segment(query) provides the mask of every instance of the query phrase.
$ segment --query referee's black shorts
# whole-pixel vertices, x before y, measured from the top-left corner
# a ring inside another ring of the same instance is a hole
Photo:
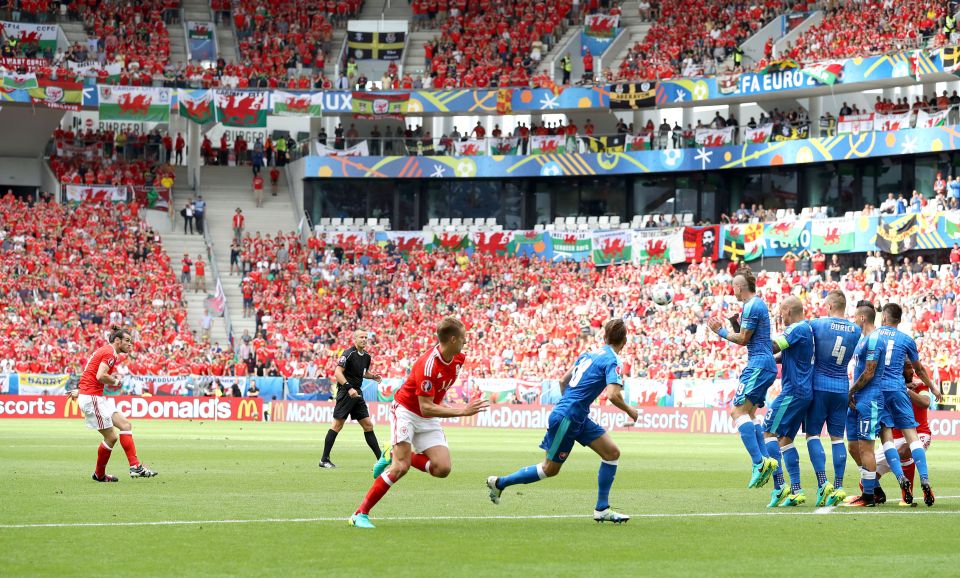
[[[333,414],[334,420],[346,420],[348,417],[353,420],[358,421],[369,417],[369,413],[367,405],[362,396],[352,397],[345,395],[341,397],[338,397],[336,403]]]

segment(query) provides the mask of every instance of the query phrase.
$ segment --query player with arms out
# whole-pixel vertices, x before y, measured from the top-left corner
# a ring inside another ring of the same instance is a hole
[[[923,382],[918,383],[914,381],[915,372],[912,365],[906,361],[903,369],[904,381],[907,388],[907,393],[913,405],[914,417],[918,424],[916,429],[919,440],[923,443],[924,450],[928,451],[932,440],[932,436],[928,420],[928,411],[934,398],[928,387]],[[901,465],[905,475],[913,486],[915,471],[915,464],[903,434],[899,429],[893,429],[894,443],[901,461]],[[890,470],[887,464],[885,454],[878,451],[876,455],[877,467],[877,479]],[[903,507],[915,507],[917,502],[906,503],[903,495],[899,505]]]
[[[775,485],[768,508],[797,506],[806,502],[806,498],[801,486],[799,453],[792,443],[802,424],[813,397],[813,372],[814,340],[812,330],[805,319],[802,302],[796,296],[789,296],[779,306],[779,317],[787,327],[782,334],[773,339],[772,347],[774,352],[780,355],[782,370],[782,390],[766,413],[764,424],[767,452],[773,459],[777,459],[778,467],[774,474]],[[784,482],[782,469],[778,464],[781,453],[791,481],[789,493]]]
[[[106,474],[105,469],[118,438],[127,456],[129,463],[129,473],[132,478],[157,476],[157,473],[143,466],[137,456],[130,421],[117,411],[112,397],[104,397],[104,386],[116,387],[120,381],[112,375],[120,354],[127,354],[132,350],[133,342],[132,335],[129,330],[114,326],[109,333],[110,343],[97,349],[88,360],[79,381],[79,387],[69,393],[70,397],[76,400],[89,428],[97,429],[103,437],[103,442],[99,445],[95,471],[92,477],[96,482],[117,482],[119,478]]]
[[[364,432],[364,438],[376,458],[381,458],[381,452],[366,403],[362,395],[362,383],[365,378],[380,382],[382,376],[370,372],[371,356],[366,350],[368,335],[366,331],[356,330],[353,335],[354,346],[344,351],[338,361],[335,371],[335,379],[338,385],[335,408],[333,414],[334,421],[326,436],[319,468],[336,468],[330,459],[330,453],[337,437],[348,418],[358,421]]]
[[[769,312],[766,305],[756,294],[756,280],[750,271],[737,273],[733,280],[734,295],[743,305],[740,328],[731,333],[720,318],[712,317],[708,320],[708,327],[722,338],[738,345],[747,347],[748,355],[747,364],[741,374],[731,414],[742,441],[753,463],[753,469],[748,488],[762,487],[778,468],[778,460],[769,457],[766,452],[762,425],[755,423],[757,409],[764,406],[766,393],[777,377],[777,368],[772,349]]]
[[[908,504],[912,503],[912,487],[909,480],[904,474],[893,436],[894,427],[901,431],[908,445],[920,479],[925,504],[929,507],[934,504],[935,498],[929,481],[924,444],[919,438],[916,429],[918,424],[914,416],[913,408],[903,377],[903,367],[905,360],[909,361],[918,377],[938,400],[941,396],[940,390],[931,381],[919,358],[917,346],[913,338],[897,329],[902,317],[902,308],[894,303],[888,303],[882,308],[883,324],[875,333],[877,337],[877,377],[883,397],[883,411],[881,415],[881,436],[883,451],[890,470],[897,478],[901,488],[904,501]]]
[[[611,319],[604,326],[605,346],[598,351],[581,353],[573,367],[560,380],[562,397],[549,416],[547,432],[540,446],[547,453],[543,463],[528,466],[504,477],[490,476],[487,480],[490,499],[495,504],[499,504],[503,490],[511,485],[532,483],[557,475],[576,442],[589,447],[600,456],[601,460],[598,476],[598,496],[593,519],[599,522],[623,523],[629,520],[629,516],[614,511],[609,507],[608,497],[615,477],[620,451],[608,433],[600,426],[589,419],[590,405],[604,391],[612,404],[623,411],[636,423],[638,412],[627,404],[623,397],[622,364],[618,355],[627,342],[626,324],[620,319]]]
[[[446,478],[451,470],[451,457],[439,419],[474,415],[489,408],[488,400],[474,399],[463,407],[449,407],[442,403],[446,392],[456,381],[465,360],[462,350],[466,341],[466,331],[462,322],[452,317],[446,317],[440,323],[436,332],[438,343],[415,362],[408,377],[396,394],[391,409],[391,450],[379,461],[374,472],[376,479],[350,521],[351,525],[360,528],[375,528],[369,519],[369,512],[398,480],[405,475],[411,466],[438,478]]]
[[[846,497],[843,484],[847,456],[844,439],[849,387],[848,366],[861,336],[860,328],[852,321],[845,319],[846,298],[842,291],[835,290],[828,293],[825,302],[829,316],[809,321],[815,340],[815,355],[813,385],[813,400],[808,409],[804,426],[807,438],[808,453],[817,478],[818,486],[816,506],[833,506],[843,502]],[[834,482],[831,488],[826,473],[826,457],[820,436],[825,424],[831,440]]]

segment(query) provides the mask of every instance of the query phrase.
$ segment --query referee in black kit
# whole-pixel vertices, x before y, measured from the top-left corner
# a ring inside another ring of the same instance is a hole
[[[338,361],[334,376],[338,385],[336,403],[333,414],[334,420],[332,427],[326,434],[323,453],[319,467],[324,468],[333,468],[337,467],[330,460],[330,454],[338,434],[348,418],[358,421],[363,429],[365,440],[378,460],[381,454],[381,450],[374,432],[367,405],[362,396],[362,382],[364,378],[380,382],[382,376],[368,372],[371,362],[371,357],[365,350],[368,339],[367,332],[357,329],[354,333],[354,346],[344,351]]]

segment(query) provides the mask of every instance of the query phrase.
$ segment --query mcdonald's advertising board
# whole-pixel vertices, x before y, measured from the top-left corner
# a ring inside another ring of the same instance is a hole
[[[168,397],[164,396],[150,397],[118,396],[113,398],[120,413],[131,419],[182,419],[259,421],[263,413],[263,401],[258,398],[228,398]],[[68,419],[83,418],[82,413],[76,401],[64,395],[40,396],[0,395],[0,419],[9,418],[27,418]]]
[[[638,406],[639,418],[633,424],[624,413],[615,408],[594,406],[591,410],[590,419],[608,431],[631,431],[664,433],[733,434],[737,432],[727,409],[721,408],[654,407]],[[546,429],[552,406],[495,404],[487,411],[473,416],[448,419],[443,420],[444,427],[473,427],[493,429]],[[332,423],[334,402],[302,401],[272,401],[270,421],[305,423]],[[931,411],[928,417],[934,438],[949,440],[960,440],[960,411]],[[373,424],[389,424],[389,403],[367,402]]]

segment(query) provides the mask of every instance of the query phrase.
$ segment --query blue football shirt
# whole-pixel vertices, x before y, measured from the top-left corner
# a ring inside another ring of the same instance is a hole
[[[905,359],[915,363],[919,358],[917,346],[913,338],[895,328],[887,326],[882,326],[875,332],[877,336],[876,353],[878,361],[877,372],[875,379],[879,381],[880,391],[897,391],[904,390],[906,386],[903,376],[903,370]]]
[[[776,364],[773,354],[770,336],[770,319],[766,304],[756,295],[745,303],[741,317],[741,329],[754,330],[751,338],[746,345],[748,353],[747,367],[765,369],[773,372],[777,371]]]
[[[851,321],[834,317],[828,317],[809,321],[815,340],[815,354],[813,390],[834,393],[847,393],[849,389],[847,368],[861,337],[861,329]]]
[[[623,385],[621,361],[608,344],[601,349],[593,352],[584,352],[577,359],[574,366],[571,380],[553,411],[559,415],[565,416],[574,422],[583,422],[589,414],[591,403],[601,394],[608,384],[616,384]]]
[[[808,399],[812,397],[813,387],[814,357],[814,337],[811,327],[806,321],[802,320],[789,326],[776,340],[781,352],[781,361],[782,373],[781,378],[782,394],[792,396],[798,399]]]

